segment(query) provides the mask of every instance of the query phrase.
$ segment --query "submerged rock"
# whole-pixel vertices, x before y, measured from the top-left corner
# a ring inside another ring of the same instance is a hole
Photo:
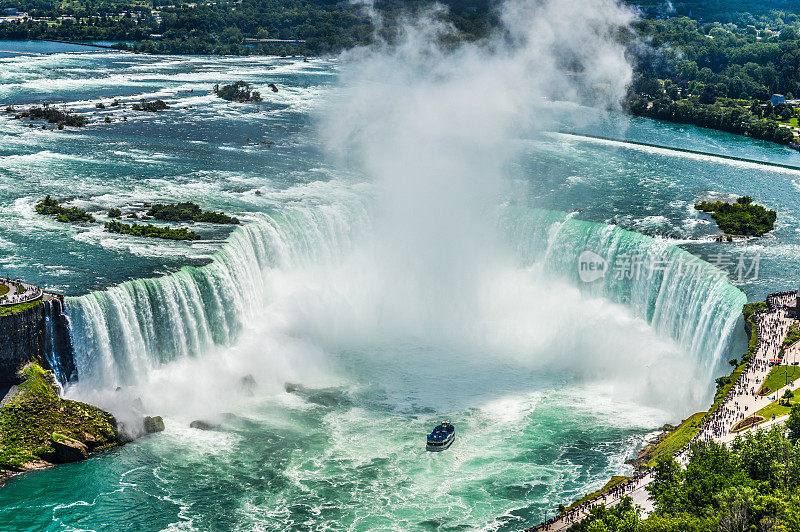
[[[190,428],[193,428],[206,431],[213,431],[218,430],[222,427],[220,425],[201,420],[195,420],[190,423]]]
[[[286,392],[289,393],[294,393],[303,389],[303,386],[300,384],[287,382],[284,387]]]
[[[250,373],[240,379],[239,384],[241,391],[246,394],[251,395],[255,392],[257,385],[255,378]]]
[[[293,393],[301,397],[308,402],[327,407],[346,406],[351,404],[352,402],[344,389],[335,387],[321,388],[316,389],[312,388],[308,388],[300,384],[286,382],[285,387],[286,393]]]
[[[146,416],[144,419],[144,430],[146,434],[150,434],[165,431],[165,426],[163,420],[161,416]]]

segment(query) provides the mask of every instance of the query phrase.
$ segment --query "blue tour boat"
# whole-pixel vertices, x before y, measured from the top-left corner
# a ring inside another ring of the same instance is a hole
[[[455,437],[455,428],[449,421],[445,421],[435,427],[431,433],[427,435],[427,443],[426,448],[427,450],[436,452],[445,450],[451,445]]]

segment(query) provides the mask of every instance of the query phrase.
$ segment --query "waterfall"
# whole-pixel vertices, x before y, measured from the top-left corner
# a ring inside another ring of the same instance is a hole
[[[725,272],[663,239],[650,237],[615,226],[578,220],[572,214],[510,206],[503,213],[501,221],[523,266],[537,266],[547,274],[565,278],[588,295],[602,297],[627,306],[636,316],[645,320],[662,336],[673,338],[710,373],[725,354],[743,306],[747,300],[745,294],[731,284]],[[586,250],[605,260],[605,274],[591,282],[582,282],[579,272],[579,258]]]
[[[216,346],[231,345],[245,326],[253,320],[265,301],[264,273],[267,269],[335,259],[354,239],[354,233],[364,226],[367,215],[363,201],[339,206],[315,205],[310,208],[300,204],[290,206],[282,211],[260,216],[257,220],[235,229],[221,250],[214,254],[210,263],[200,267],[185,267],[174,273],[154,278],[130,280],[104,290],[66,299],[66,307],[71,323],[71,335],[78,378],[102,386],[133,384],[146,377],[150,370],[169,361],[187,357],[196,357]]]
[[[45,326],[44,345],[46,359],[55,376],[62,385],[75,381],[77,376],[70,337],[70,325],[68,316],[64,314],[62,299],[58,296],[43,301]]]
[[[360,195],[357,200],[335,205],[317,203],[292,205],[262,216],[235,231],[207,266],[186,268],[161,277],[128,281],[110,288],[66,300],[78,379],[105,387],[139,382],[154,368],[182,357],[197,357],[216,346],[231,345],[269,300],[265,274],[274,267],[287,269],[318,263],[325,264],[344,256],[372,225],[366,199]],[[503,209],[500,222],[522,267],[541,268],[545,275],[555,275],[579,286],[589,296],[602,297],[628,306],[633,314],[647,321],[659,334],[675,339],[710,374],[724,355],[746,296],[729,282],[724,272],[667,242],[607,225],[577,220],[572,214],[509,206]],[[662,254],[665,266],[660,272],[628,278],[609,274],[593,283],[581,283],[576,263],[580,254],[588,249],[612,264],[628,255]],[[684,275],[687,267],[696,268],[696,275]]]

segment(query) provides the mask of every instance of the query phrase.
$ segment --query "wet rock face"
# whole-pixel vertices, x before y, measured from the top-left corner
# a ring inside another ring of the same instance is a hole
[[[255,379],[250,373],[240,379],[239,384],[239,388],[242,393],[246,395],[253,395],[257,387],[257,384]]]
[[[85,460],[88,456],[88,449],[86,445],[78,441],[59,434],[53,434],[52,445],[54,449],[53,463],[67,463]]]
[[[165,431],[165,426],[163,420],[161,416],[146,416],[144,419],[144,429],[145,433],[150,434]]]
[[[29,309],[4,316],[0,316],[0,337],[2,341],[3,348],[0,352],[0,382],[7,383],[19,382],[18,371],[28,362],[33,360],[41,363],[45,358],[45,317],[44,306],[40,304]]]
[[[63,313],[63,304],[60,298],[48,296],[50,299],[28,309],[0,317],[0,383],[15,383],[19,381],[18,372],[27,362],[34,362],[46,369],[52,369],[62,377],[62,384],[76,378],[76,373],[69,336],[67,319]],[[53,361],[52,368],[47,353],[52,355]]]

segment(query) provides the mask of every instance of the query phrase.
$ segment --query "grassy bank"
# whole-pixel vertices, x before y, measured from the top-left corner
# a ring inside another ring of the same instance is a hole
[[[12,314],[32,308],[42,304],[41,298],[37,300],[21,303],[9,306],[0,307],[0,316],[4,316]]]
[[[759,395],[768,395],[800,378],[800,367],[796,366],[788,366],[783,365],[773,367],[759,390]]]
[[[671,456],[688,444],[691,440],[699,431],[709,412],[698,412],[681,422],[679,426],[673,430],[663,434],[654,442],[643,449],[639,456],[639,462],[642,466],[647,467],[653,466],[662,457],[667,456]]]
[[[605,492],[609,491],[618,485],[627,481],[632,477],[625,476],[613,476],[603,487],[596,491],[592,492],[573,502],[570,506],[563,509],[562,513],[565,512],[570,511],[580,505],[591,500]]]
[[[37,466],[59,462],[56,444],[67,442],[83,452],[97,452],[119,445],[113,416],[93,406],[80,402],[62,399],[57,394],[52,374],[31,362],[22,371],[23,380],[17,393],[11,401],[0,409],[0,476],[5,476]]]

